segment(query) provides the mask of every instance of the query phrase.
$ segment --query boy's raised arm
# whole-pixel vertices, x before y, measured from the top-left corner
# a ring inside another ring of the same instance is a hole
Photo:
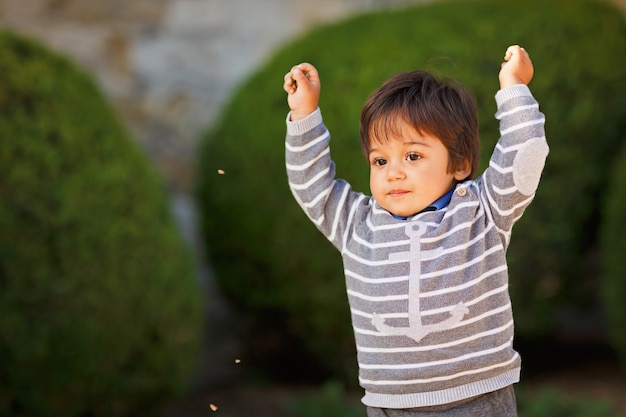
[[[499,74],[500,85],[501,89],[510,86],[518,84],[523,84],[528,85],[533,78],[534,70],[532,62],[528,54],[525,49],[517,45],[514,45],[507,48],[504,59]]]
[[[291,120],[295,121],[303,119],[316,110],[318,106],[321,86],[318,72],[314,66],[308,63],[302,63],[293,67],[284,77],[283,89],[288,93],[288,103],[291,110]]]

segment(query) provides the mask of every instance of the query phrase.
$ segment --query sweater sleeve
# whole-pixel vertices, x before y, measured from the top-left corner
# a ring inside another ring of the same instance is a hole
[[[500,122],[500,138],[494,150],[488,167],[481,178],[482,197],[490,212],[506,247],[509,242],[512,227],[533,199],[539,183],[549,149],[546,141],[544,129],[545,117],[539,110],[539,106],[526,85],[516,85],[498,91],[495,98],[498,106],[496,117]]]
[[[330,157],[330,134],[322,120],[321,112],[319,108],[305,119],[293,122],[287,118],[286,153],[286,164],[289,187],[296,200],[309,218],[316,226],[339,250],[343,250],[344,236],[352,209],[358,200],[362,200],[363,196],[353,191],[347,182],[335,178],[335,166]]]

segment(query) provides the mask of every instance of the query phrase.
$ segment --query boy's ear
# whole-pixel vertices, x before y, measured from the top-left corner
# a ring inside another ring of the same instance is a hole
[[[460,181],[462,181],[466,179],[470,176],[471,172],[471,165],[468,159],[465,159],[461,165],[455,170],[454,175],[455,180]]]

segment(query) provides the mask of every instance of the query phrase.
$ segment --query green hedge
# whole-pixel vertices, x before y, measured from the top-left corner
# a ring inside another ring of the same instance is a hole
[[[204,231],[210,256],[222,288],[240,310],[251,355],[286,358],[298,347],[283,341],[296,340],[326,368],[337,374],[354,373],[354,352],[340,256],[305,217],[288,190],[284,164],[285,118],[288,110],[281,77],[295,64],[306,60],[316,65],[322,78],[321,109],[332,134],[332,151],[339,176],[348,179],[357,190],[368,192],[368,167],[359,150],[359,112],[367,96],[388,77],[400,71],[423,68],[461,80],[476,95],[482,141],[482,167],[486,165],[498,135],[493,97],[498,87],[497,74],[507,45],[518,42],[530,51],[537,71],[531,86],[547,118],[547,135],[552,149],[536,200],[515,229],[509,253],[512,293],[518,333],[531,337],[552,332],[556,310],[565,305],[584,309],[597,300],[597,275],[593,269],[598,238],[597,229],[602,215],[596,203],[606,190],[607,172],[626,126],[626,55],[626,25],[623,15],[612,7],[596,1],[516,0],[479,0],[456,2],[441,2],[395,11],[364,15],[320,28],[282,48],[238,89],[215,128],[206,134],[199,159],[200,179],[198,195],[204,215]]]
[[[35,42],[8,33],[0,33],[0,212],[0,416],[141,416],[168,399],[187,381],[196,356],[201,322],[201,300],[194,279],[192,261],[175,225],[163,187],[145,157],[129,139],[93,82],[66,60],[49,52]]]
[[[626,281],[626,195],[624,191],[626,187],[626,140],[625,140],[619,157],[616,159],[603,206],[603,223],[601,229],[601,254],[604,283],[602,293],[608,315],[612,342],[626,369]]]

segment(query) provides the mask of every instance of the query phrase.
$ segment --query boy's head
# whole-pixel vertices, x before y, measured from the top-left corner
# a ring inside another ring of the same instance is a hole
[[[420,70],[398,74],[389,79],[369,96],[362,110],[360,128],[362,151],[367,159],[373,142],[386,142],[396,133],[397,121],[402,120],[419,132],[439,138],[449,152],[449,170],[453,171],[463,164],[468,163],[471,169],[470,179],[476,174],[479,162],[479,140],[476,105],[472,96],[458,82],[451,80],[439,81],[427,72]]]
[[[374,198],[385,208],[397,215],[411,215],[421,210],[452,188],[456,182],[473,177],[476,173],[479,160],[479,142],[476,107],[473,97],[459,84],[453,81],[439,81],[425,71],[413,71],[399,74],[389,79],[370,96],[363,107],[360,128],[362,149],[370,164],[370,185]],[[416,189],[409,192],[409,187],[402,182],[429,182],[435,187],[430,190]],[[401,205],[399,200],[407,200],[405,194],[413,194],[414,201]],[[386,208],[384,201],[391,198]]]

